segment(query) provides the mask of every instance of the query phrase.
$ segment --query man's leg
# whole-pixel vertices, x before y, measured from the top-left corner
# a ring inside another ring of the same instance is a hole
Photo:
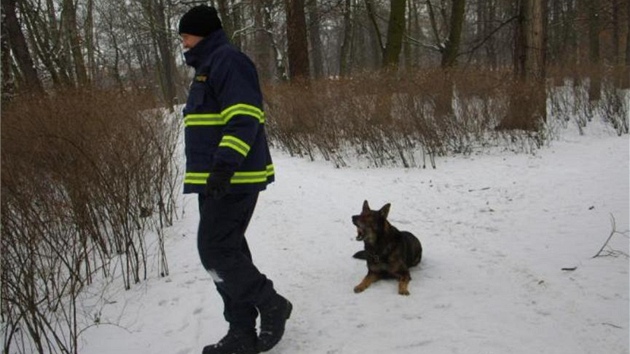
[[[252,262],[252,258],[244,235],[256,204],[257,194],[228,195],[218,201],[199,195],[200,221],[198,233],[198,249],[203,266],[209,272],[224,303],[224,316],[230,327],[228,334],[217,343],[204,347],[203,354],[239,353],[246,354],[258,352],[256,345],[257,339],[255,326],[258,312],[254,304],[258,297],[274,293],[272,283],[256,269]]]
[[[258,193],[251,194],[229,194],[218,200],[208,198],[204,201],[198,233],[198,248],[203,266],[212,276],[218,287],[235,303],[245,303],[253,305],[271,297],[275,292],[272,282],[256,268],[252,261],[244,234],[256,204]]]
[[[206,270],[212,275],[218,290],[224,300],[226,320],[230,323],[230,329],[243,326],[249,329],[255,321],[259,309],[261,315],[261,330],[257,350],[264,351],[271,349],[282,337],[286,321],[289,317],[292,309],[291,303],[283,297],[277,294],[273,287],[273,283],[257,270],[253,262],[244,234],[253,213],[258,195],[257,193],[252,195],[228,195],[219,200],[208,198],[203,202],[198,239],[198,246],[202,262]],[[243,342],[242,338],[238,341]]]
[[[255,328],[258,311],[252,304],[234,302],[222,288],[215,283],[218,292],[222,298],[224,303],[224,317],[229,324],[237,327],[250,328]],[[252,258],[245,235],[248,226],[256,206],[254,205],[244,218],[239,233],[243,235],[241,245],[241,253],[252,262]]]

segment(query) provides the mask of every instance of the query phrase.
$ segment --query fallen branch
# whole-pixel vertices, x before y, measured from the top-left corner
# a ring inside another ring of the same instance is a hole
[[[596,258],[604,255],[602,255],[602,253],[607,246],[610,241],[615,234],[618,234],[628,238],[628,231],[622,232],[617,231],[616,228],[616,222],[614,217],[611,213],[610,218],[611,216],[611,227],[612,229],[610,234],[608,238],[604,244],[598,252],[591,258]],[[616,250],[613,250],[608,253],[604,256],[613,256],[617,254],[622,254],[628,257],[628,256],[629,255],[624,252]]]

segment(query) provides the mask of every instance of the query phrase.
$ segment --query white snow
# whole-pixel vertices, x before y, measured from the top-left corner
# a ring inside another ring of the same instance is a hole
[[[354,167],[339,169],[324,161],[309,162],[273,150],[277,181],[262,193],[247,235],[258,268],[274,281],[276,289],[294,303],[294,310],[282,342],[268,353],[315,354],[387,353],[556,354],[627,354],[629,349],[629,145],[628,136],[589,132],[580,137],[568,129],[547,147],[530,154],[489,152],[474,156],[458,156],[438,159],[437,169],[370,168]],[[195,195],[182,198],[183,217],[168,230],[167,251],[171,274],[162,279],[153,271],[150,279],[125,292],[119,282],[85,295],[83,310],[89,318],[98,316],[101,324],[87,329],[81,337],[82,354],[179,354],[200,353],[204,345],[220,340],[228,328],[222,316],[222,304],[209,275],[202,268],[196,250],[197,207]],[[424,255],[421,265],[411,270],[410,297],[398,295],[395,280],[379,281],[359,295],[352,291],[366,273],[365,262],[353,259],[352,254],[363,247],[349,218],[358,213],[365,198],[374,209],[391,202],[390,221],[395,227],[413,232],[423,243]],[[615,219],[616,231],[602,257],[593,258],[613,231],[611,217]]]

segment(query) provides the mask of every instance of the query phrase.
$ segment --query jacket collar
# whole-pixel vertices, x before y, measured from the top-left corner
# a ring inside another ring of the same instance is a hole
[[[228,44],[229,42],[225,33],[222,29],[214,31],[204,38],[193,47],[184,53],[186,64],[197,69],[208,55],[224,44]]]

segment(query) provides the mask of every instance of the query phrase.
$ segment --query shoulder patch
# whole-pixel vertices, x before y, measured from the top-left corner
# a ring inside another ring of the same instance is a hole
[[[207,80],[207,75],[196,75],[194,79],[195,81],[202,82],[206,82]]]

